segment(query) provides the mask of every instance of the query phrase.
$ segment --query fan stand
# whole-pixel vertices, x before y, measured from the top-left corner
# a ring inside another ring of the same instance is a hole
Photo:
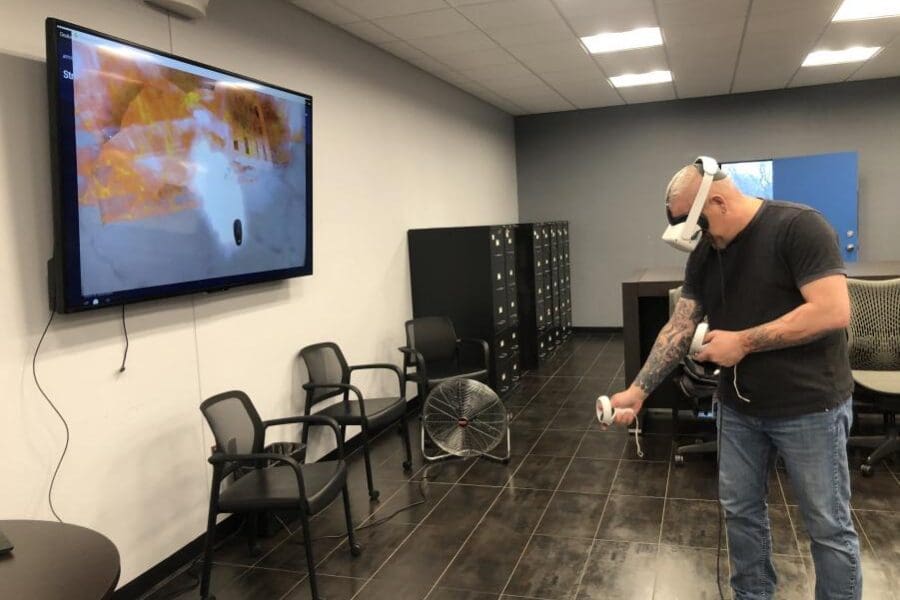
[[[426,434],[424,426],[421,429],[421,451],[424,459],[427,463],[431,463],[452,458],[469,458],[473,456],[477,456],[505,464],[508,464],[511,456],[511,432],[509,427],[507,427],[506,434],[506,452],[505,456],[499,456],[489,453],[478,453],[467,456],[462,456],[451,453],[432,455],[427,454],[426,449]]]

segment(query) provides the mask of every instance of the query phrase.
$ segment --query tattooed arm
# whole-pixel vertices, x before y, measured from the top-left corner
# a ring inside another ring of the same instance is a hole
[[[696,355],[698,360],[714,362],[725,367],[733,366],[749,353],[774,350],[808,343],[832,331],[844,328],[849,324],[850,306],[845,275],[829,275],[803,285],[799,290],[806,302],[777,319],[752,328],[736,332],[722,331],[710,331],[707,335],[705,349]]]
[[[611,396],[611,404],[618,409],[626,408],[632,411],[617,410],[615,419],[617,423],[624,424],[631,422],[639,411],[644,401],[649,395],[669,374],[687,353],[694,332],[698,323],[702,320],[703,312],[701,305],[695,300],[683,297],[678,301],[671,317],[658,336],[645,363],[631,386],[627,390]]]
[[[692,299],[681,297],[678,302],[671,317],[659,334],[644,365],[638,374],[633,385],[637,387],[642,391],[645,399],[659,385],[678,364],[686,354],[691,342],[692,337],[697,325],[703,318],[702,308],[698,302]]]

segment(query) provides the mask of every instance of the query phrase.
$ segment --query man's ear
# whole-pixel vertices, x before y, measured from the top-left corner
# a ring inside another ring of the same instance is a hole
[[[709,207],[714,211],[723,213],[727,212],[727,204],[723,196],[718,194],[711,194],[708,200]]]

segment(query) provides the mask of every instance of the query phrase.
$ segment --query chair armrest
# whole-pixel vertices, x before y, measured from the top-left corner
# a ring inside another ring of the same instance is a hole
[[[259,453],[235,454],[228,454],[219,452],[215,452],[209,457],[208,462],[221,472],[221,467],[228,463],[237,463],[270,460],[285,463],[290,466],[293,470],[297,479],[298,487],[301,498],[305,499],[305,486],[301,468],[299,463],[292,458],[288,456],[276,453],[265,452]]]
[[[490,361],[489,362],[490,354],[489,345],[485,340],[474,338],[461,338],[456,341],[458,345],[468,344],[471,345],[480,345],[483,351],[484,363],[485,369],[489,369]]]
[[[350,366],[349,369],[351,373],[356,370],[381,369],[394,371],[398,379],[398,383],[400,391],[400,398],[404,397],[405,393],[403,382],[403,375],[400,369],[396,365],[389,363],[373,363],[369,364],[365,364]]]
[[[302,385],[302,388],[307,391],[311,391],[317,389],[328,389],[326,388],[340,389],[346,391],[352,391],[357,397],[361,401],[363,398],[362,392],[357,388],[351,384],[339,383],[317,384],[307,383]]]
[[[339,424],[333,418],[326,415],[313,415],[287,417],[263,421],[262,426],[266,428],[273,426],[298,423],[304,423],[312,425],[318,425],[327,426],[331,428],[335,436],[337,443],[338,456],[343,460],[344,454],[343,441],[340,434]]]
[[[427,380],[427,375],[425,361],[423,355],[414,348],[407,346],[403,346],[398,348],[408,359],[412,359],[410,366],[415,366],[418,374],[420,374],[422,378]]]

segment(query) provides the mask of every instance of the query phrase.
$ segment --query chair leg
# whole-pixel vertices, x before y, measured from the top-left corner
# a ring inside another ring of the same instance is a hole
[[[259,520],[264,517],[262,513],[251,513],[247,515],[246,522],[247,532],[246,530],[249,556],[256,557],[260,555],[261,551],[258,541],[259,525]]]
[[[409,427],[408,420],[405,414],[400,420],[401,436],[402,436],[406,455],[406,459],[403,464],[403,468],[405,472],[411,471],[412,465],[411,444],[409,434]]]
[[[367,425],[363,424],[361,433],[367,482],[370,500],[377,501],[380,494],[378,490],[374,488],[373,476],[371,463]]]
[[[318,589],[317,580],[311,535],[312,533],[309,524],[309,518],[307,513],[304,509],[301,513],[301,520],[303,532],[305,550],[307,562],[308,576],[311,592],[311,596],[312,600],[321,600],[318,594]]]
[[[214,600],[214,596],[210,596],[209,593],[211,574],[212,558],[215,541],[216,517],[216,513],[214,508],[211,504],[209,512],[207,528],[202,565],[200,585],[200,596],[202,600]]]
[[[354,556],[359,556],[361,553],[361,547],[356,540],[355,529],[352,520],[352,515],[350,503],[349,492],[346,482],[345,483],[342,492],[348,536],[348,541],[351,553]]]

